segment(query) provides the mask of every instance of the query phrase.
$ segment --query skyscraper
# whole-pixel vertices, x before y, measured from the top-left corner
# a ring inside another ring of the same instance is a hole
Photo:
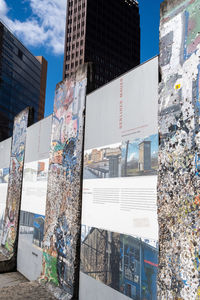
[[[12,135],[13,123],[14,117],[22,110],[28,106],[32,107],[34,115],[33,114],[34,123],[44,117],[44,110],[46,87],[47,61],[42,57],[34,57],[29,51],[10,31],[1,21],[0,23],[0,141],[5,139]]]
[[[133,0],[69,0],[67,8],[66,28],[64,61],[63,74],[63,78],[73,75],[77,68],[85,62],[92,62],[92,80],[93,84],[92,89],[95,89],[137,65],[140,63],[140,22],[139,9],[137,1]]]

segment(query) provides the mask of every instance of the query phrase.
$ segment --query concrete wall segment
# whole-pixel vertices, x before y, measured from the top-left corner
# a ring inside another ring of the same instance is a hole
[[[55,294],[58,299],[78,299],[78,289],[79,271],[80,255],[79,250],[80,246],[81,224],[81,186],[82,164],[82,155],[84,124],[84,117],[87,75],[87,69],[85,65],[81,70],[77,72],[75,78],[66,80],[58,84],[55,95],[50,154],[49,167],[45,225],[43,255],[43,272],[41,280],[43,280],[54,290]]]
[[[158,207],[160,258],[158,280],[158,299],[170,299],[195,300],[200,298],[199,273],[199,195],[200,191],[199,170],[199,151],[200,143],[199,136],[200,122],[199,118],[200,54],[200,25],[199,18],[200,0],[191,1],[165,1],[161,7],[160,39],[160,67],[162,78],[159,89],[159,130],[160,138],[159,161],[158,192]]]
[[[1,241],[0,253],[6,258],[1,259],[0,266],[0,272],[11,271],[15,270],[16,264],[17,241],[18,237],[19,213],[21,200],[21,196],[23,175],[23,171],[25,150],[27,127],[29,120],[29,108],[26,108],[15,117],[14,122],[13,134],[12,141],[10,162],[8,184],[7,196],[5,213],[4,220],[3,233]]]

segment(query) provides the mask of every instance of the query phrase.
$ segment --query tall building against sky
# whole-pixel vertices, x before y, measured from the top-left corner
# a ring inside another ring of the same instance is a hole
[[[95,89],[137,65],[140,63],[140,20],[139,9],[137,1],[131,0],[69,0],[67,10],[65,44],[63,75],[63,79],[74,74],[75,70],[81,65],[86,62],[92,62],[92,79],[93,85],[92,89]]]
[[[1,21],[0,24],[0,141],[12,135],[14,117],[21,111],[28,106],[33,108],[33,117],[34,123],[44,117],[44,111],[46,87],[47,65],[47,61],[42,57],[34,57],[28,50],[9,30]]]

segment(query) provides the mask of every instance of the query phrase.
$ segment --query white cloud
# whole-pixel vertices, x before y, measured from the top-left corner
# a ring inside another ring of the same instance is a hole
[[[65,28],[66,10],[66,6],[67,0],[24,0],[28,2],[32,11],[32,15],[24,21],[17,20],[17,18],[13,20],[7,16],[10,8],[7,5],[5,0],[0,0],[0,17],[7,26],[28,46],[44,46],[52,50],[53,54],[63,54],[64,50],[64,38]]]
[[[134,152],[128,157],[128,161],[130,161],[134,159],[135,157],[135,160],[138,156],[139,155],[135,152]]]

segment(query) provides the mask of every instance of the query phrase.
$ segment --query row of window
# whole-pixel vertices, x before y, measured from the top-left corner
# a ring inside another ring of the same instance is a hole
[[[80,14],[76,17],[75,15],[73,20],[74,22],[74,23],[78,20],[82,19],[81,18],[81,14]],[[70,15],[69,14],[68,25],[71,24],[72,24],[72,16]],[[85,12],[82,13],[82,18],[86,17],[85,16]]]
[[[85,23],[83,20],[81,24],[79,23],[73,27],[73,31],[75,31],[79,29],[80,29],[81,25],[83,28]],[[70,25],[67,30],[67,33],[71,33],[72,32],[72,28]]]
[[[73,69],[75,65],[76,68],[79,64],[82,65],[83,61],[81,58],[80,60],[75,62],[76,63],[72,62],[71,65],[71,69]],[[66,70],[68,71],[70,67],[70,64],[66,64]]]
[[[72,44],[72,48],[70,45],[67,46],[66,51],[70,51],[71,49],[74,50],[76,46],[77,49],[79,46],[79,41],[77,41],[75,46],[75,44]],[[80,46],[83,46],[84,41],[82,39],[80,42]]]
[[[84,30],[80,32],[82,33],[79,32],[75,35],[74,33],[73,37],[69,36],[67,38],[67,43],[69,43],[73,40],[74,42],[76,39],[80,39],[79,38],[84,36],[84,31]]]
[[[78,10],[78,12],[81,11],[81,5],[77,6],[74,6],[74,10],[73,8],[69,6],[68,14],[71,15],[74,13],[77,13]],[[82,9],[85,8],[85,3],[82,3]]]
[[[74,59],[76,55],[76,57],[78,57],[80,52],[80,55],[83,55],[83,49],[81,49],[79,53],[79,51],[76,51],[76,54],[74,53],[71,54],[71,58],[70,55],[68,55],[66,56],[66,60],[70,60],[71,59],[69,58]]]
[[[77,5],[75,4],[80,3],[80,0],[74,0],[76,1],[71,0],[70,2],[69,0],[68,6],[71,7],[74,5],[72,4]],[[82,6],[85,7],[85,0],[82,1]]]

